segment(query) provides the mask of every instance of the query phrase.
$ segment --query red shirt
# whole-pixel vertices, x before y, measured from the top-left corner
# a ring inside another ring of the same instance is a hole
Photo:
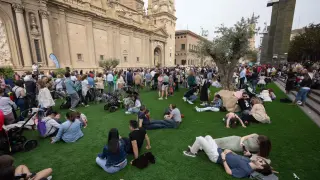
[[[4,124],[4,115],[2,111],[0,109],[0,130],[1,132],[3,128],[2,127]]]

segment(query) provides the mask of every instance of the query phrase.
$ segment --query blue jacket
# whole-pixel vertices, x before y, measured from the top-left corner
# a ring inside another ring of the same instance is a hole
[[[76,89],[76,87],[74,83],[71,79],[72,78],[66,78],[64,83],[65,83],[67,93],[70,95],[71,94],[77,93],[75,89]]]
[[[126,158],[127,154],[126,154],[124,142],[121,140],[119,140],[119,153],[114,154],[108,151],[108,145],[104,146],[103,151],[101,154],[98,154],[98,157],[102,159],[107,159],[106,163],[106,167],[114,166],[119,164],[125,160],[126,160]]]
[[[58,132],[56,136],[53,140],[53,142],[56,142],[60,140],[61,138],[64,142],[69,143],[74,142],[81,138],[84,135],[81,129],[81,123],[77,118],[75,121],[71,123],[72,122],[68,120],[61,124]]]

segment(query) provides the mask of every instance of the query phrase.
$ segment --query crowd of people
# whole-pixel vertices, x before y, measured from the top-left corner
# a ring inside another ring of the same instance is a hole
[[[22,75],[15,73],[12,81],[6,81],[7,77],[0,76],[1,85],[0,92],[0,111],[3,115],[4,125],[8,125],[25,120],[24,111],[33,107],[39,107],[45,111],[45,115],[40,121],[45,124],[45,131],[40,135],[51,138],[51,144],[60,141],[71,143],[75,142],[84,136],[82,129],[87,127],[88,123],[87,116],[76,110],[78,106],[88,107],[90,102],[97,93],[108,95],[132,86],[135,92],[124,99],[126,114],[136,114],[137,120],[129,121],[130,133],[127,138],[119,136],[117,128],[110,129],[107,143],[103,148],[102,153],[96,157],[96,163],[105,171],[109,173],[116,173],[127,166],[127,154],[133,154],[134,160],[138,158],[144,142],[147,150],[151,149],[150,139],[147,134],[147,130],[178,128],[181,124],[184,116],[180,111],[176,104],[170,104],[164,113],[163,120],[155,120],[150,117],[150,111],[140,98],[139,93],[144,89],[157,92],[158,100],[166,100],[182,89],[185,91],[182,100],[193,105],[199,97],[201,104],[195,107],[196,112],[226,112],[224,120],[226,128],[234,128],[239,124],[246,129],[252,123],[272,123],[264,106],[264,101],[275,100],[276,96],[272,89],[268,89],[268,84],[277,76],[287,75],[286,89],[289,93],[294,87],[301,87],[295,102],[301,101],[303,106],[307,94],[313,84],[309,71],[299,68],[297,64],[295,66],[278,68],[270,66],[239,66],[238,70],[234,75],[234,83],[236,88],[233,95],[236,99],[237,111],[228,112],[225,95],[217,93],[211,94],[210,86],[221,87],[219,74],[217,67],[189,68],[180,67],[168,68],[141,68],[122,70],[110,70],[103,73],[94,72],[72,71],[57,75],[53,72],[46,74],[41,71],[33,69],[33,72],[26,72]],[[196,157],[200,150],[204,151],[212,162],[223,165],[226,173],[238,178],[247,177],[254,171],[266,176],[272,174],[269,156],[271,149],[271,142],[267,136],[253,134],[243,137],[236,136],[214,139],[210,136],[197,137],[195,143],[182,153],[190,157]],[[6,177],[12,175],[18,177],[22,175],[28,178],[40,179],[49,177],[52,171],[50,168],[35,174],[31,173],[25,165],[14,169],[12,164],[13,160],[9,157],[4,157],[0,162],[0,167],[6,167]],[[66,115],[66,121],[61,121],[61,115],[52,108],[56,106],[55,99],[67,96],[70,100],[69,111]],[[243,152],[243,156],[235,154],[234,152]],[[314,72],[314,77],[318,76]],[[261,93],[257,94],[259,89]]]

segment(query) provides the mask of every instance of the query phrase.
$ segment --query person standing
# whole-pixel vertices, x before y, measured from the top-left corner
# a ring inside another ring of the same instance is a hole
[[[200,101],[203,103],[200,105],[205,106],[208,104],[209,98],[209,93],[208,95],[209,88],[211,83],[208,81],[207,76],[208,75],[204,74],[204,78],[202,79],[201,86],[200,97]]]
[[[246,76],[246,68],[245,67],[241,67],[240,74],[239,73],[240,79],[240,84],[239,88],[241,89],[245,88],[244,87]]]
[[[136,75],[134,77],[135,88],[137,92],[139,92],[142,82],[142,76],[140,74],[139,69],[136,73]]]
[[[80,99],[78,94],[76,90],[76,87],[74,83],[71,79],[70,74],[69,72],[66,72],[65,75],[66,78],[65,83],[67,94],[70,96],[71,100],[71,105],[70,109],[71,111],[75,111],[75,109],[78,104]]]
[[[32,66],[33,75],[34,74],[36,74],[37,76],[38,72],[38,66],[35,62]]]
[[[163,78],[162,84],[161,87],[161,98],[160,96],[159,100],[163,100],[163,99],[165,93],[165,99],[167,99],[168,93],[169,81],[169,77],[167,73],[164,73]]]
[[[125,77],[126,81],[127,86],[132,86],[133,84],[133,76],[132,71],[130,68],[128,72],[126,72],[126,79]]]
[[[25,98],[26,94],[25,93],[24,84],[22,80],[19,80],[15,82],[15,85],[12,90],[15,94],[16,97],[15,102],[18,107],[19,107],[20,111],[20,121],[23,121],[24,120],[22,115],[21,115],[22,113],[25,109]]]
[[[108,91],[109,95],[111,93],[113,88],[113,84],[114,78],[111,72],[112,71],[109,71],[107,77],[107,81]]]

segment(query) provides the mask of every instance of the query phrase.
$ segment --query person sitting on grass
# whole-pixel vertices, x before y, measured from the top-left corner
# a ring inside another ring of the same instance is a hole
[[[255,155],[251,153],[256,153],[257,155],[267,159],[269,155],[272,147],[271,142],[267,136],[255,134],[249,134],[251,135],[243,136],[244,137],[236,136],[232,136],[215,139],[214,139],[218,146],[219,147],[223,149],[229,149],[235,152],[243,152],[245,156],[252,157],[250,156]]]
[[[52,144],[57,142],[61,140],[67,143],[70,143],[75,142],[79,139],[84,135],[82,131],[81,130],[81,123],[77,118],[76,120],[76,116],[75,112],[67,112],[66,115],[67,121],[61,124],[58,132],[56,136],[52,138],[51,142]]]
[[[29,169],[26,165],[20,165],[17,167],[14,166],[14,158],[11,156],[7,155],[4,155],[0,156],[0,179],[3,180],[26,180],[24,179],[33,180],[48,180],[52,178],[50,175],[52,174],[52,169],[50,168],[45,169],[40,171],[40,172],[35,173],[31,173]]]
[[[5,97],[4,94],[4,89],[0,88],[0,110],[3,112],[4,116],[4,123],[5,125],[9,125],[15,123],[16,121],[16,120],[14,116],[14,112],[17,107],[15,103],[8,97]]]
[[[210,160],[214,163],[221,164],[224,168],[226,173],[236,178],[247,178],[255,171],[262,174],[266,176],[272,174],[272,170],[270,165],[262,158],[258,157],[254,160],[250,160],[249,158],[242,156],[236,154],[230,150],[226,149],[224,151],[219,147],[215,141],[211,136],[207,136],[203,137],[199,136],[201,137],[197,137],[195,141],[191,147],[189,146],[187,151],[183,151],[184,155],[191,157],[196,157],[199,150],[203,150],[207,155]]]
[[[81,123],[81,127],[86,128],[87,126],[88,121],[86,115],[84,115],[84,114],[80,112],[76,112],[75,115],[76,113],[76,119],[78,119]]]
[[[226,128],[230,128],[230,125],[233,129],[234,128],[237,126],[237,121],[239,121],[242,126],[242,127],[246,128],[246,126],[243,122],[239,116],[234,113],[230,112],[230,114],[229,112],[223,120],[224,122],[225,120]]]
[[[163,129],[168,128],[174,128],[176,127],[174,122],[167,120],[150,120],[150,112],[148,111],[144,105],[143,104],[140,108],[140,112],[138,114],[139,128],[143,128],[147,130]]]
[[[45,132],[44,137],[52,137],[56,136],[59,130],[61,122],[55,119],[57,117],[58,113],[54,111],[48,110],[47,115],[47,116],[40,120],[43,122],[45,122],[46,130],[46,134]]]
[[[138,113],[141,106],[141,102],[138,95],[136,93],[134,96],[134,107],[129,108],[128,111],[124,112],[127,114],[136,114]]]
[[[116,128],[112,128],[109,132],[108,137],[108,141],[107,145],[104,146],[103,151],[102,153],[98,154],[98,157],[96,157],[96,162],[102,169],[108,173],[112,174],[117,172],[126,167],[127,163],[127,154],[125,150],[125,144],[123,140],[120,140],[119,132]]]
[[[239,99],[238,102],[237,102],[240,108],[243,115],[245,114],[249,114],[249,113],[251,109],[252,108],[250,103],[250,99],[249,95],[245,92],[242,93],[242,98]]]
[[[146,140],[147,145],[146,148],[147,150],[151,149],[150,140],[145,129],[143,128],[138,128],[138,122],[135,120],[130,120],[129,124],[130,131],[129,138],[122,138],[125,143],[126,151],[128,154],[132,154],[134,155],[134,159],[137,159],[139,156],[139,152],[145,140]],[[132,159],[131,163],[133,161]]]
[[[197,92],[197,88],[196,86],[192,86],[184,95],[183,99],[184,101],[190,103],[188,104],[193,104],[193,101],[195,101],[194,97],[196,92]]]
[[[252,98],[251,102],[253,105],[253,106],[251,110],[248,115],[244,114],[242,118],[244,121],[258,123],[271,123],[270,118],[267,114],[265,109],[260,99],[256,98]]]
[[[221,96],[217,94],[218,95],[215,95],[214,99],[211,104],[210,103],[207,107],[203,108],[200,108],[196,106],[195,108],[197,112],[211,111],[215,112],[219,112],[221,107],[222,107],[223,103],[222,102]]]
[[[164,116],[165,120],[172,122],[170,123],[173,124],[174,128],[178,128],[182,121],[180,110],[177,108],[175,104],[170,104],[170,113],[171,114],[167,115]]]

